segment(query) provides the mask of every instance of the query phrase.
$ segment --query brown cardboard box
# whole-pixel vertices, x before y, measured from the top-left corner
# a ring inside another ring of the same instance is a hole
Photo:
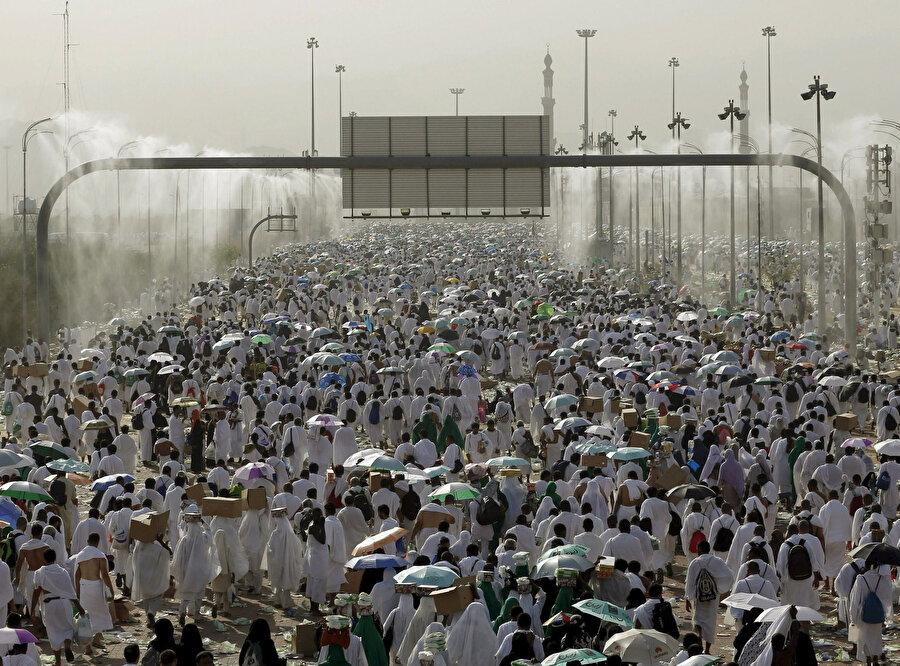
[[[605,454],[592,455],[588,454],[581,456],[581,466],[588,467],[606,467],[608,460]]]
[[[669,490],[686,482],[687,478],[687,473],[678,466],[671,466],[654,480],[651,485],[665,490]]]
[[[89,402],[88,398],[86,396],[78,395],[73,399],[72,404],[73,409],[76,416],[80,418],[83,412],[88,408]]]
[[[207,483],[197,483],[185,488],[185,496],[189,499],[195,502],[201,502],[203,498],[212,496],[212,492]]]
[[[633,431],[628,442],[629,446],[647,449],[649,448],[651,439],[651,434],[639,431]]]
[[[237,498],[206,497],[201,500],[201,513],[205,516],[219,516],[233,518],[241,517],[242,513],[242,500]]]
[[[851,431],[859,426],[859,421],[857,415],[852,412],[839,414],[834,417],[834,428],[842,430]]]
[[[624,424],[628,428],[637,428],[640,422],[639,416],[637,410],[629,408],[622,409],[621,414]]]
[[[378,472],[372,472],[369,476],[369,490],[373,493],[381,489],[382,485],[382,474]]]
[[[110,614],[114,623],[117,624],[131,621],[131,613],[134,609],[134,604],[129,600],[123,597],[117,598],[119,599],[109,601],[108,603]]]
[[[342,593],[355,594],[359,593],[364,571],[362,568],[357,570],[346,570],[345,572],[346,582],[342,583],[340,590]]]
[[[310,657],[315,655],[318,650],[315,638],[317,627],[314,622],[305,621],[295,626],[292,636],[291,647],[292,653],[304,657]]]
[[[470,583],[463,583],[450,588],[443,589],[432,592],[430,596],[434,599],[435,606],[437,614],[446,616],[459,611],[465,610],[468,606],[476,597],[474,584]]]
[[[16,369],[18,377],[23,379],[29,377],[46,377],[49,373],[49,365],[45,363],[37,363],[27,366],[16,366]]]
[[[681,415],[679,414],[669,413],[664,417],[660,420],[660,424],[667,426],[673,430],[679,430],[682,424]]]
[[[77,370],[80,372],[88,371],[93,369],[93,361],[90,359],[81,359],[77,361]]]
[[[440,522],[445,520],[452,524],[455,522],[455,518],[451,515],[441,512],[424,510],[426,511],[420,511],[419,515],[421,518],[421,527],[426,528],[434,528],[438,526]]]
[[[135,517],[131,518],[130,527],[130,535],[131,539],[149,543],[156,540],[158,533],[165,534],[168,525],[169,511],[163,512],[151,512]]]
[[[242,505],[243,509],[257,510],[267,508],[268,505],[266,492],[265,488],[260,487],[252,489],[245,489],[242,493]]]
[[[580,399],[578,411],[581,413],[599,413],[603,411],[603,397],[583,397]]]
[[[760,348],[758,351],[763,362],[774,362],[776,354],[775,349],[771,348]]]

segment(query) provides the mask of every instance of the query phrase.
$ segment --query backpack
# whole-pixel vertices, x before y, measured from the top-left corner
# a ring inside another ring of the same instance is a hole
[[[357,420],[357,413],[353,408],[348,408],[346,412],[346,421],[351,424],[354,424]]]
[[[144,429],[143,411],[132,415],[132,429],[136,430],[140,430]]]
[[[886,414],[885,425],[885,429],[888,431],[893,431],[897,429],[897,422],[890,411]]]
[[[879,490],[887,490],[890,488],[891,482],[890,476],[886,470],[882,470],[878,476],[875,484],[875,488]]]
[[[680,638],[680,633],[677,620],[674,614],[670,603],[665,601],[660,601],[654,605],[652,612],[652,628],[656,630],[669,635],[676,639]]]
[[[366,400],[366,395],[364,390],[359,390],[356,396],[356,398],[357,402],[361,405],[365,404]]]
[[[292,457],[296,453],[296,449],[292,440],[284,446],[282,457],[284,458],[288,458]]]
[[[15,533],[11,533],[0,541],[0,559],[9,566],[10,570],[14,570],[17,560],[17,553],[15,543]]]
[[[418,494],[412,490],[408,490],[403,496],[400,501],[400,512],[403,517],[409,520],[415,520],[421,508],[421,500]]]
[[[306,409],[310,411],[315,411],[317,408],[317,401],[315,395],[311,395],[307,398],[306,405]]]
[[[670,522],[668,530],[668,535],[677,537],[679,535],[683,525],[681,517],[674,511],[670,510]]]
[[[461,421],[462,417],[461,413],[457,404],[454,404],[451,414],[452,420],[456,422]]]
[[[730,550],[733,541],[734,535],[733,531],[729,528],[721,527],[719,530],[712,546],[714,551],[722,552]]]
[[[869,389],[865,386],[861,386],[857,394],[857,398],[859,402],[865,403],[869,403]]]
[[[483,496],[476,500],[477,504],[476,514],[475,518],[477,523],[481,525],[492,525],[502,520],[504,515],[503,507],[492,497],[488,496]]]
[[[700,530],[695,530],[690,539],[689,546],[689,551],[695,554],[698,552],[697,547],[701,541],[706,540],[706,535]]]
[[[499,360],[502,358],[499,346],[495,343],[492,347],[491,356],[492,360]]]
[[[536,458],[540,455],[540,451],[536,444],[531,440],[524,440],[519,446],[519,450],[522,455],[527,458]]]
[[[381,403],[376,400],[372,405],[369,415],[368,419],[370,424],[374,425],[378,425],[380,423],[381,419],[380,413]]]
[[[785,392],[785,397],[786,401],[790,403],[797,402],[800,398],[799,392],[794,382],[787,385]]]
[[[247,649],[243,663],[243,666],[264,666],[262,649],[259,643],[251,642]]]
[[[353,506],[361,511],[366,521],[372,520],[374,517],[374,512],[371,504],[363,493],[357,493],[353,495],[351,504]]]
[[[403,410],[401,404],[398,404],[393,407],[391,416],[392,420],[399,421],[403,421]]]
[[[789,578],[793,580],[805,580],[813,576],[811,560],[809,553],[804,545],[805,539],[800,539],[799,543],[791,545],[788,553],[787,566]]]
[[[856,512],[858,510],[864,506],[864,504],[862,496],[854,496],[850,503],[849,510],[851,518]]]
[[[707,569],[702,569],[698,575],[696,582],[697,598],[697,602],[708,602],[718,600],[718,590],[714,579]]]
[[[140,666],[159,666],[160,660],[160,654],[153,646],[149,646],[141,659]]]
[[[886,617],[883,604],[877,594],[877,589],[880,582],[880,578],[875,589],[871,589],[867,581],[863,577],[862,581],[866,586],[868,591],[863,600],[861,618],[864,623],[881,624],[885,621]]]

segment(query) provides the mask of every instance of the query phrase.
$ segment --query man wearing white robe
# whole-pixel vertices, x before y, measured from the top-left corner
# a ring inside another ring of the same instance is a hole
[[[820,605],[819,596],[816,589],[818,572],[822,572],[824,565],[824,554],[819,539],[809,533],[809,523],[804,520],[798,524],[799,533],[794,533],[788,537],[782,545],[777,556],[776,567],[782,582],[782,603],[809,607],[817,610]],[[792,546],[802,544],[809,554],[813,575],[803,580],[795,580],[790,577],[788,571],[789,552]],[[789,526],[789,533],[794,527]]]
[[[11,573],[8,565],[4,562],[0,561],[0,589],[0,618],[0,628],[6,627],[6,614],[3,609],[9,612],[15,612],[14,597],[14,592],[11,580]]]
[[[325,519],[326,545],[328,549],[328,558],[329,566],[327,580],[327,594],[333,594],[339,592],[341,586],[345,581],[344,568],[347,558],[345,537],[343,525],[336,516],[336,507],[329,502],[325,507]]]
[[[162,543],[161,538],[151,542],[136,541],[132,559],[133,570],[132,599],[142,607],[147,614],[147,627],[152,628],[155,622],[155,616],[162,604],[164,594],[169,589],[171,551]]]
[[[113,622],[110,613],[105,589],[109,589],[109,599],[113,598],[115,594],[108,570],[108,562],[105,554],[99,548],[101,536],[97,533],[91,533],[88,538],[88,544],[74,557],[77,567],[75,577],[76,592],[82,605],[90,616],[93,634],[92,645],[101,648],[102,633],[113,629]]]
[[[299,539],[288,522],[285,509],[274,509],[271,514],[274,527],[267,543],[265,561],[262,566],[267,569],[269,580],[276,598],[276,607],[289,608],[291,604],[291,592],[297,588],[301,579],[303,566],[302,547]]]
[[[209,533],[205,530],[199,513],[185,514],[185,530],[174,550],[171,566],[171,573],[176,583],[176,598],[180,600],[179,623],[184,627],[186,614],[190,613],[196,622],[207,585],[215,576],[215,568],[210,551],[212,539]]]
[[[71,662],[75,659],[71,649],[75,629],[72,610],[73,603],[83,615],[85,611],[78,599],[69,573],[55,562],[56,552],[49,548],[44,554],[45,564],[34,573],[34,585],[30,608],[39,609],[41,620],[46,630],[50,646],[54,653],[56,666],[61,663],[60,650],[65,649],[66,661]]]
[[[890,567],[872,563],[866,572],[857,577],[850,594],[849,605],[849,616],[855,625],[856,631],[857,660],[861,661],[865,660],[867,664],[878,664],[884,649],[882,636],[884,622],[875,623],[863,621],[863,609],[866,598],[872,593],[876,594],[883,607],[885,619],[890,619],[893,613],[892,604],[892,591]]]
[[[692,560],[688,567],[685,586],[685,596],[693,607],[693,617],[692,622],[695,630],[706,644],[706,651],[708,654],[715,638],[719,601],[727,595],[733,582],[733,573],[722,559],[711,554],[711,547],[708,541],[701,541],[697,547],[697,557]],[[704,601],[699,601],[698,579],[705,570],[715,583],[717,598]]]
[[[852,523],[849,511],[845,505],[838,500],[838,491],[832,490],[828,501],[819,512],[819,518],[822,522],[824,535],[824,553],[825,557],[822,575],[827,578],[826,590],[833,591],[834,581],[841,569],[851,536],[851,527]]]

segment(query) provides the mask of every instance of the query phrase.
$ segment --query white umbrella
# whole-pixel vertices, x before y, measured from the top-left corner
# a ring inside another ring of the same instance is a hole
[[[205,298],[201,296],[195,296],[189,300],[189,305],[192,307],[199,307],[205,303]]]
[[[848,380],[842,377],[833,375],[829,375],[821,378],[817,381],[818,385],[831,388],[839,388],[845,386],[848,382]]]
[[[749,610],[755,608],[768,609],[779,605],[778,601],[770,599],[759,594],[745,593],[735,593],[721,601],[724,605],[745,610]]]
[[[619,357],[609,356],[600,360],[597,365],[602,369],[618,369],[622,367],[627,363],[627,359]]]
[[[676,320],[680,322],[688,322],[697,320],[699,316],[696,312],[689,311],[680,313],[676,316]]]
[[[765,610],[758,616],[757,621],[761,623],[775,622],[782,618],[784,614],[789,612],[791,607],[790,605],[773,606]],[[811,608],[804,606],[796,606],[797,612],[796,620],[801,621],[821,621],[825,618],[820,613]]]
[[[601,346],[599,341],[592,338],[584,338],[577,341],[573,343],[572,348],[579,351],[586,350],[596,350]]]
[[[487,328],[482,331],[481,337],[486,340],[493,340],[498,338],[502,335],[502,331],[492,327],[491,328]]]
[[[900,439],[889,439],[875,444],[874,447],[875,451],[882,455],[893,456],[900,456]]]
[[[677,640],[668,635],[658,631],[649,629],[631,629],[616,634],[605,643],[603,651],[606,655],[614,654],[619,656],[623,662],[656,663],[671,658],[679,651],[680,646]]]

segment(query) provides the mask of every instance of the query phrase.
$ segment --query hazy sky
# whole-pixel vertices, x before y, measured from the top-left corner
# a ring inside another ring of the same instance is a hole
[[[900,96],[894,54],[900,11],[898,0],[854,2],[847,0],[646,1],[502,0],[328,0],[73,0],[70,4],[72,41],[71,86],[73,107],[103,121],[122,125],[126,136],[155,135],[173,143],[238,151],[264,145],[297,152],[309,146],[310,55],[305,38],[316,35],[317,146],[321,154],[337,154],[337,63],[345,64],[343,110],[367,114],[453,114],[452,85],[466,88],[459,106],[463,114],[541,113],[543,57],[548,44],[555,63],[556,137],[572,151],[579,145],[582,112],[583,42],[574,32],[583,26],[600,29],[590,43],[591,126],[595,131],[607,128],[607,109],[618,109],[617,133],[621,139],[637,123],[648,135],[647,147],[662,150],[671,111],[670,55],[679,57],[677,107],[694,123],[684,139],[706,144],[725,126],[715,115],[737,93],[738,75],[744,62],[749,74],[752,133],[765,144],[766,42],[759,29],[771,23],[779,33],[772,43],[775,121],[814,130],[814,104],[798,97],[818,72],[839,94],[823,111],[827,129],[845,128],[854,116],[900,117]],[[23,122],[62,111],[62,25],[60,0],[1,0],[0,138],[16,147]]]

